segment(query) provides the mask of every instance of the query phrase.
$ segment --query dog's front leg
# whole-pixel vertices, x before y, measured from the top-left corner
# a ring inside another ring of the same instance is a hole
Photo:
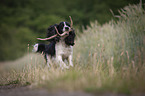
[[[69,65],[73,67],[72,56],[73,55],[69,55],[68,59],[69,63]]]
[[[60,55],[56,57],[58,63],[60,64],[60,68],[64,69],[63,68],[63,67],[67,69],[69,69],[69,65],[68,67],[64,62],[63,63],[62,56]]]

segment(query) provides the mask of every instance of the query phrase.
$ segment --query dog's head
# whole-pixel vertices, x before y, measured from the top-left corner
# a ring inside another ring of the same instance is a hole
[[[72,45],[73,46],[74,45],[75,33],[74,29],[72,28],[71,27],[69,23],[67,22],[60,22],[60,23],[57,27],[59,33],[62,34],[65,32],[69,31],[71,32],[69,32],[65,35],[65,39],[64,40],[67,45]]]
[[[71,30],[72,30],[72,29],[69,23],[67,22],[60,22],[59,24],[55,24],[50,26],[47,31],[47,37],[50,37],[55,35],[56,34],[57,34],[55,27],[57,28],[59,34],[64,34],[62,33],[67,32]],[[58,40],[62,37],[59,36],[57,36],[54,38],[47,41],[60,41]],[[65,37],[69,35],[69,33],[67,33],[64,35]]]
[[[70,24],[67,22],[60,22],[60,23],[57,27],[59,33],[61,34],[67,31],[70,31],[71,29]]]

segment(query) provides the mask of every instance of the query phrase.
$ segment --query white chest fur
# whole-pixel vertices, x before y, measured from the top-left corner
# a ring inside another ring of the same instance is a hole
[[[55,48],[55,53],[56,51],[55,55],[56,53],[56,59],[55,60],[59,63],[61,68],[63,69],[63,67],[68,69],[70,67],[66,65],[63,60],[66,59],[71,67],[72,66],[73,66],[72,58],[73,54],[73,46],[70,46],[66,45],[64,41],[62,40],[60,40],[60,41],[56,43]]]
[[[63,59],[68,58],[68,56],[72,55],[73,50],[73,46],[69,46],[65,44],[65,42],[60,40],[60,41],[56,43],[55,47],[56,51],[56,57],[58,55],[62,56]]]

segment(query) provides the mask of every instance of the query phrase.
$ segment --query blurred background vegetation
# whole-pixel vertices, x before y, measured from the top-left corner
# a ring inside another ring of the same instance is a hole
[[[68,21],[69,23],[69,16],[72,16],[73,21],[76,29],[87,28],[85,27],[91,23],[89,22],[95,22],[96,19],[100,24],[104,24],[104,23],[109,21],[112,19],[114,19],[110,11],[110,8],[116,16],[118,13],[118,9],[122,8],[127,5],[130,4],[135,4],[139,3],[139,0],[84,0],[33,0],[1,0],[0,3],[0,61],[13,60],[22,56],[27,52],[28,44],[31,45],[37,42],[36,37],[45,37],[47,28],[51,25],[58,23],[62,21]]]

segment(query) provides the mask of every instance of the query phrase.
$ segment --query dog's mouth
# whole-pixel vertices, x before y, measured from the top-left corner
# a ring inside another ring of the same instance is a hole
[[[68,36],[70,34],[68,32],[64,35]]]

